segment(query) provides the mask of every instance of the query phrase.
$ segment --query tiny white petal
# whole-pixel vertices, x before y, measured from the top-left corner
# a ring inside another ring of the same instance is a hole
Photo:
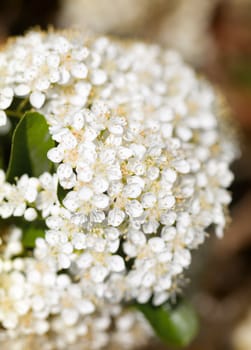
[[[142,215],[144,210],[143,209],[142,204],[140,202],[136,200],[132,200],[126,204],[126,213],[130,216],[134,218],[138,217]]]
[[[32,106],[38,109],[40,109],[43,105],[45,101],[46,97],[44,93],[38,91],[34,91],[36,92],[31,93],[30,98],[30,102]]]
[[[175,204],[175,197],[171,195],[168,195],[164,197],[159,199],[158,203],[159,207],[159,208],[164,209],[171,209]]]
[[[106,277],[108,274],[108,269],[103,266],[95,266],[91,268],[90,272],[92,280],[97,283],[103,282],[103,281]]]
[[[131,183],[133,184],[129,184],[125,186],[123,190],[123,194],[128,198],[136,198],[140,195],[142,190],[140,186],[138,184],[134,183],[135,184]]]
[[[37,217],[37,213],[35,209],[33,208],[29,208],[25,210],[24,215],[25,220],[30,221],[34,221]]]
[[[149,245],[153,252],[157,253],[161,252],[165,248],[165,244],[163,239],[159,237],[153,237],[155,238],[151,238],[148,242]]]
[[[81,314],[85,315],[93,313],[95,310],[95,306],[91,301],[87,300],[83,299],[85,300],[81,300],[78,304],[78,307]]]
[[[172,164],[175,169],[180,173],[185,174],[189,172],[190,171],[190,167],[188,162],[185,160],[176,160],[178,161],[173,161],[173,163]]]
[[[88,71],[88,70],[85,64],[83,63],[76,63],[72,66],[71,71],[72,75],[76,78],[81,79],[83,79],[87,77]]]
[[[51,149],[50,149],[47,154],[47,156],[51,161],[55,163],[59,163],[63,160],[64,156],[64,150],[58,147],[56,147]]]
[[[29,86],[24,84],[21,84],[16,87],[15,88],[15,93],[16,95],[21,97],[26,96],[28,95],[30,91],[30,87]]]
[[[91,74],[91,80],[94,85],[101,85],[105,83],[107,79],[107,75],[106,72],[100,69],[96,69],[98,70],[94,70]]]
[[[92,202],[96,207],[100,209],[104,209],[108,207],[109,203],[110,200],[108,196],[104,194],[98,194],[100,195],[95,195],[92,200]]]
[[[123,221],[125,217],[125,213],[121,210],[117,208],[113,208],[115,209],[110,210],[108,216],[108,224],[115,227],[119,226]]]
[[[122,257],[118,255],[113,255],[107,258],[107,263],[110,270],[116,272],[120,272],[124,270],[125,270],[125,265],[124,261]]]

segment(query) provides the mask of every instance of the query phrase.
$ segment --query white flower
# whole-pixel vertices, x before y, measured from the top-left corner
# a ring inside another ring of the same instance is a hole
[[[26,175],[24,175],[18,180],[16,185],[11,185],[3,181],[3,190],[2,199],[0,202],[0,214],[3,218],[7,218],[11,216],[11,215],[16,216],[23,216],[26,210],[26,206],[35,202],[38,194],[38,187],[39,183],[38,179],[34,178],[30,178]],[[34,209],[31,211],[29,210],[26,215],[31,219],[36,217],[36,210]]]
[[[1,274],[0,300],[0,320],[3,326],[8,329],[15,329],[18,325],[19,318],[23,315],[28,312],[30,305],[28,297],[27,287],[24,276],[20,272],[14,271],[13,272]]]
[[[46,97],[45,94],[38,91],[34,91],[30,96],[30,102],[32,106],[38,109],[40,109],[43,105],[45,101]]]
[[[11,104],[13,99],[14,95],[13,89],[9,87],[5,87],[0,90],[0,109],[3,110],[7,109]]]
[[[48,173],[43,173],[39,178],[40,186],[40,190],[37,197],[36,202],[36,206],[38,210],[42,212],[42,217],[46,217],[53,213],[53,211],[57,210],[58,199],[57,194],[57,190],[58,180],[56,174],[52,175]]]
[[[125,217],[125,213],[119,209],[117,208],[115,208],[109,211],[108,220],[108,224],[115,227],[119,226],[123,221]]]

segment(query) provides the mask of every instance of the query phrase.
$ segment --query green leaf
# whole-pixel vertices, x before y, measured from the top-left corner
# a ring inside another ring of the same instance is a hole
[[[182,347],[186,346],[193,340],[197,333],[198,329],[198,320],[195,312],[192,306],[186,301],[179,301],[173,308],[167,303],[159,307],[153,307],[150,303],[146,304],[137,304],[138,309],[142,312],[151,325],[155,332],[164,343],[168,345]]]
[[[44,237],[45,235],[45,225],[44,223],[39,221],[34,221],[36,222],[27,223],[27,222],[22,225],[21,226],[23,232],[22,241],[24,247],[27,248],[34,248],[36,239],[39,237]]]
[[[48,150],[54,147],[54,142],[50,136],[47,123],[45,119],[41,114],[34,112],[26,112],[22,119],[21,119],[13,133],[11,151],[9,163],[7,171],[7,180],[12,183],[15,179],[15,177],[19,177],[24,174],[37,177],[47,170],[49,173],[52,168],[53,164],[48,160],[47,155]]]
[[[61,204],[63,205],[63,201],[67,194],[70,190],[65,189],[59,184],[58,183],[57,190],[57,196],[60,203]]]

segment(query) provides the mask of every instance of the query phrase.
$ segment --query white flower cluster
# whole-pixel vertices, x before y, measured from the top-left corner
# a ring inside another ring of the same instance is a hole
[[[32,257],[15,257],[22,253],[23,249],[20,243],[22,232],[19,228],[13,226],[2,233],[4,238],[1,244],[5,243],[0,265],[0,321],[3,328],[0,332],[0,344],[5,349],[12,349],[25,350],[29,348],[36,348],[40,350],[67,349],[78,350],[105,349],[126,349],[133,348],[135,344],[144,345],[152,334],[150,327],[139,312],[132,310],[125,310],[118,304],[113,305],[105,304],[98,312],[94,313],[94,304],[83,296],[82,283],[72,283],[71,279],[67,273],[57,274],[57,268],[50,262],[36,260]],[[40,335],[34,338],[33,335]]]
[[[2,330],[0,333],[0,343],[3,349],[20,350],[36,349],[39,350],[59,350],[63,349],[72,350],[88,350],[92,349],[97,350],[104,349],[111,350],[115,350],[119,349],[123,350],[134,349],[135,345],[139,348],[147,344],[148,338],[145,334],[151,331],[140,313],[130,311],[122,312],[118,306],[111,311],[105,310],[101,314],[91,318],[87,318],[84,323],[80,324],[76,327],[68,327],[63,330],[64,325],[59,318],[53,320],[50,333],[39,337],[31,334],[15,337],[12,332],[8,331],[8,339]]]
[[[48,324],[49,316],[58,321],[62,330],[67,326],[84,331],[89,315],[113,305],[134,301],[145,303],[151,299],[155,305],[160,305],[176,292],[183,273],[191,261],[191,251],[204,241],[208,227],[213,225],[217,234],[221,237],[226,221],[226,207],[231,199],[227,189],[233,178],[228,166],[238,153],[231,130],[222,112],[222,103],[209,84],[199,79],[174,51],[162,51],[158,46],[135,42],[125,43],[107,38],[82,38],[75,32],[30,32],[26,36],[11,40],[0,53],[0,125],[5,126],[8,121],[7,115],[15,97],[27,99],[33,108],[45,116],[52,137],[57,145],[48,151],[48,157],[56,166],[56,174],[43,173],[39,178],[30,178],[24,174],[14,185],[6,182],[4,172],[0,172],[0,215],[3,219],[23,216],[28,222],[42,216],[46,224],[45,238],[37,238],[33,256],[14,259],[21,244],[22,235],[15,240],[8,240],[2,254],[3,280],[0,290],[0,320],[6,329],[18,328],[22,333],[46,333],[53,323]],[[68,193],[60,203],[57,194],[58,185]]]

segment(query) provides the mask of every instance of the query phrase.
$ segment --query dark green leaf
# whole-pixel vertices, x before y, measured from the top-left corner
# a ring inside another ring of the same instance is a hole
[[[1,168],[6,172],[8,165],[10,156],[11,146],[11,141],[13,133],[14,130],[18,123],[18,118],[9,117],[10,124],[10,128],[8,132],[6,134],[0,135],[1,144],[0,146],[1,148],[0,153],[1,151],[2,160],[2,164]]]
[[[42,222],[41,224],[39,221],[37,222],[26,223],[21,227],[23,232],[22,241],[24,247],[27,248],[34,248],[36,239],[39,237],[44,237],[45,233],[45,227]]]
[[[198,320],[195,312],[192,306],[188,302],[184,301],[179,301],[175,307],[171,307],[169,304],[165,304],[159,307],[155,307],[150,304],[137,304],[138,309],[142,312],[151,325],[155,332],[163,342],[167,344],[176,346],[181,347],[187,346],[193,339],[196,335],[198,330]]]
[[[7,173],[7,179],[10,183],[14,181],[15,177],[19,177],[24,174],[37,177],[46,171],[51,171],[53,164],[48,160],[47,155],[48,150],[54,146],[54,142],[51,138],[45,118],[41,114],[34,112],[27,112],[18,124],[13,134],[12,140],[11,153]]]
[[[65,197],[69,191],[70,190],[65,189],[59,184],[58,183],[57,192],[57,196],[59,201],[63,206],[63,201]]]

